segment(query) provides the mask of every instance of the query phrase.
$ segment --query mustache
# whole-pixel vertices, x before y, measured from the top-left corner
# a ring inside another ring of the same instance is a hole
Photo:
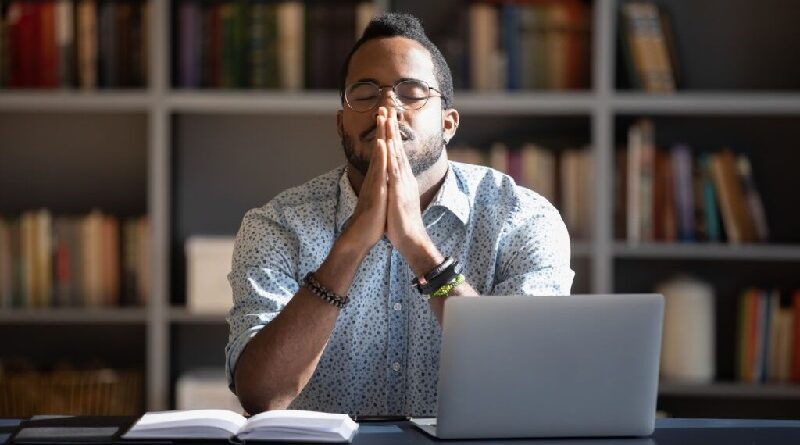
[[[398,122],[398,127],[402,137],[406,138],[408,140],[414,140],[414,134],[410,127],[409,127],[403,123]],[[360,140],[364,141],[374,135],[377,129],[377,124],[373,124],[373,125],[359,135]]]

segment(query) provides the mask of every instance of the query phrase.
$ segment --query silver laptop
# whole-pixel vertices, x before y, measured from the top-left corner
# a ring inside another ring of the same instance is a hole
[[[554,297],[508,296],[448,298],[445,305],[438,386],[438,419],[411,419],[420,429],[433,436],[444,439],[536,437],[649,436],[654,431],[664,299],[659,294],[632,294],[628,295],[578,295]]]

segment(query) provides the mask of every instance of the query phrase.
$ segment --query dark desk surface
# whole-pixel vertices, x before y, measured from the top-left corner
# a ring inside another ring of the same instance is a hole
[[[655,432],[652,437],[640,438],[557,439],[538,439],[443,441],[431,437],[421,432],[408,422],[380,423],[361,423],[359,432],[353,441],[353,445],[401,445],[454,444],[485,445],[490,444],[535,445],[675,445],[730,445],[789,444],[800,445],[800,420],[729,420],[707,419],[658,419]]]
[[[651,437],[641,438],[555,439],[472,440],[441,441],[424,434],[408,422],[362,422],[358,433],[353,441],[353,445],[402,445],[456,444],[483,445],[487,444],[534,445],[674,445],[766,445],[789,444],[800,445],[800,420],[733,420],[711,419],[658,419],[655,432]],[[0,419],[0,444],[3,444],[16,424],[8,419]],[[126,444],[143,444],[136,441],[125,441]],[[214,445],[213,441],[203,441],[203,445]],[[179,441],[179,445],[189,445],[189,441]]]

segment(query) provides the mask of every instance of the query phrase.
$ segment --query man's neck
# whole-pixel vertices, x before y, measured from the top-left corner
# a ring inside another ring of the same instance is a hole
[[[448,168],[448,162],[446,152],[444,149],[439,159],[427,170],[416,177],[420,193],[420,211],[423,211],[429,205],[444,182]],[[364,176],[356,169],[348,164],[347,172],[349,181],[356,195],[360,196],[360,190],[364,180]]]

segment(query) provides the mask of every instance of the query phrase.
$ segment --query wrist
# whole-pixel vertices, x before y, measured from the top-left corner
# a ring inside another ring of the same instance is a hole
[[[334,243],[327,257],[320,266],[315,273],[316,278],[324,285],[331,290],[338,294],[343,295],[347,294],[351,283],[359,267],[366,255],[365,251],[358,244],[341,235]]]
[[[408,263],[413,272],[416,277],[422,277],[444,261],[445,257],[427,236],[425,238],[410,244],[401,252]]]
[[[359,262],[364,259],[375,244],[370,242],[366,241],[364,237],[357,234],[357,229],[350,225],[346,228],[334,242],[332,250],[337,250],[350,256],[354,256],[358,258]]]

